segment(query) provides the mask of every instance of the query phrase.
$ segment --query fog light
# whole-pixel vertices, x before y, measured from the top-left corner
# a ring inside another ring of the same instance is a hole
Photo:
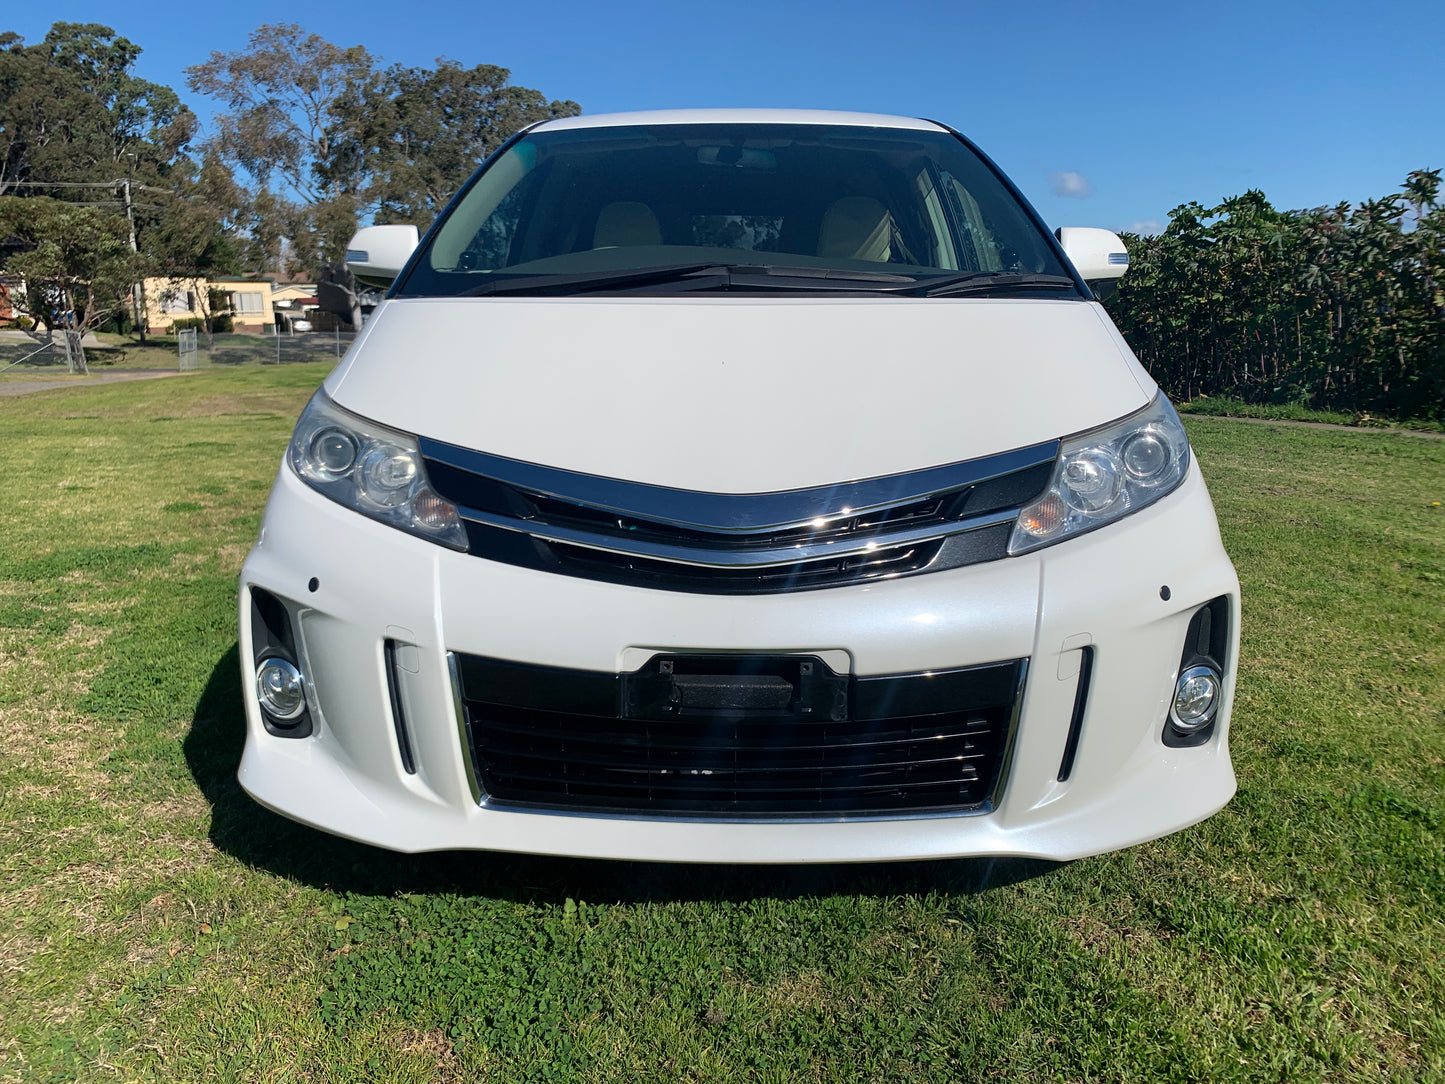
[[[283,658],[273,657],[263,661],[257,671],[257,694],[264,709],[277,720],[288,721],[297,719],[306,709],[302,675],[294,665]]]
[[[1205,666],[1194,666],[1184,671],[1179,677],[1170,712],[1170,720],[1175,729],[1185,733],[1190,733],[1200,730],[1212,721],[1218,709],[1222,693],[1220,677],[1213,669]]]

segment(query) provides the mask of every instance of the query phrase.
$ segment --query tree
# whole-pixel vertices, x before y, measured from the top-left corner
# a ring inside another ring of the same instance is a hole
[[[195,174],[183,179],[177,186],[177,198],[168,214],[161,218],[148,236],[145,252],[156,273],[168,279],[165,295],[173,298],[188,293],[193,294],[208,346],[212,341],[217,310],[203,281],[218,275],[235,275],[241,272],[243,256],[242,233],[251,221],[252,205],[244,189],[236,182],[229,168],[215,154],[207,154]]]
[[[333,164],[337,109],[343,100],[363,96],[376,80],[375,61],[363,47],[340,48],[294,24],[263,25],[251,34],[247,50],[230,53],[212,52],[208,61],[185,69],[190,89],[220,100],[229,112],[218,115],[214,146],[225,160],[240,166],[264,188],[277,174],[303,204],[318,204],[349,188],[345,180],[322,168]]]
[[[413,223],[424,230],[474,168],[514,133],[538,121],[581,114],[581,107],[574,101],[549,101],[537,90],[511,85],[509,69],[486,64],[466,69],[453,60],[439,58],[435,69],[392,67],[364,93],[340,100],[337,111],[341,136],[336,140],[333,158],[322,169],[335,169],[340,176],[364,177],[363,202],[374,210],[378,222]]]
[[[360,298],[345,264],[345,247],[361,219],[426,224],[487,154],[515,131],[536,120],[581,112],[575,102],[549,101],[537,91],[509,85],[507,69],[484,65],[466,69],[455,61],[440,60],[436,69],[396,67],[381,71],[375,58],[360,46],[341,48],[291,23],[258,27],[243,51],[213,52],[206,62],[187,69],[188,86],[221,102],[226,111],[217,118],[216,153],[252,178],[253,247],[246,259],[252,266],[262,253],[272,269],[282,270],[282,237],[291,258],[316,274],[329,266],[350,302],[352,324],[360,325]]]
[[[57,326],[67,334],[72,371],[86,372],[81,337],[127,305],[133,283],[144,276],[144,259],[130,252],[123,220],[95,208],[65,203],[46,197],[17,198],[0,196],[0,235],[16,240],[23,250],[7,260],[7,270],[24,278],[26,287],[22,306],[27,314],[50,335]]]
[[[340,48],[294,24],[263,25],[251,34],[246,50],[230,53],[212,52],[208,61],[185,70],[190,88],[220,100],[228,110],[216,119],[219,132],[212,145],[224,160],[241,168],[254,179],[259,193],[270,193],[272,177],[279,177],[287,190],[262,204],[268,212],[268,233],[284,229],[313,272],[328,263],[344,263],[345,245],[357,223],[359,178],[342,175],[337,166],[338,115],[344,103],[365,96],[378,79],[374,60],[363,47]],[[359,304],[352,303],[352,325],[361,326]]]
[[[0,195],[49,196],[102,209],[126,209],[138,229],[138,245],[147,242],[147,231],[181,206],[166,197],[195,170],[186,149],[196,130],[196,119],[170,88],[135,77],[131,72],[142,49],[104,25],[56,22],[39,45],[28,45],[15,33],[0,34]],[[141,189],[163,197],[160,203],[132,199]]]
[[[15,33],[0,34],[0,195],[16,191],[57,195],[60,191],[34,187],[47,181],[100,182],[127,176],[141,183],[161,184],[191,166],[185,152],[196,130],[196,119],[171,88],[137,78],[130,73],[142,49],[103,25],[56,22],[41,43],[30,47]]]

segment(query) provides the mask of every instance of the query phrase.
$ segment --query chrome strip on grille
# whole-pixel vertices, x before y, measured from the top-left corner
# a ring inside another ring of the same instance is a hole
[[[520,532],[545,541],[564,543],[607,552],[645,557],[674,563],[723,568],[761,568],[788,565],[810,560],[868,555],[881,548],[935,540],[943,537],[1012,521],[1017,515],[1017,508],[945,524],[934,524],[912,529],[810,544],[800,543],[768,549],[719,549],[661,543],[563,527],[461,507],[460,512],[463,519],[506,530]]]
[[[1005,558],[1010,527],[1022,507],[1045,490],[1059,449],[1056,441],[973,460],[897,475],[798,490],[756,494],[706,493],[594,476],[516,461],[419,438],[426,477],[432,489],[459,509],[473,556],[536,570],[654,589],[707,593],[764,594],[856,584]]]
[[[580,473],[491,455],[419,436],[418,443],[423,457],[521,490],[618,515],[692,529],[726,533],[752,533],[816,526],[955,490],[1054,461],[1060,444],[1057,440],[981,458],[900,474],[798,490],[751,494],[721,494],[671,488]]]

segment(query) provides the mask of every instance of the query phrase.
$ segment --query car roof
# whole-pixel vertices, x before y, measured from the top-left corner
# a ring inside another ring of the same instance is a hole
[[[941,125],[927,120],[881,114],[820,110],[741,108],[717,108],[640,111],[568,117],[543,122],[533,131],[555,131],[571,129],[636,125],[703,124],[809,124],[945,131]]]

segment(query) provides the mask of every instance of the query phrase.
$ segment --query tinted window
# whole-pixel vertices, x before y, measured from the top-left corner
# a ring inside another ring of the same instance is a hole
[[[1044,235],[1000,180],[967,145],[946,132],[819,125],[700,124],[588,128],[534,133],[508,148],[471,186],[437,232],[400,292],[410,295],[456,295],[499,276],[570,274],[710,261],[897,272],[918,276],[975,271],[1013,271],[1066,275]]]

